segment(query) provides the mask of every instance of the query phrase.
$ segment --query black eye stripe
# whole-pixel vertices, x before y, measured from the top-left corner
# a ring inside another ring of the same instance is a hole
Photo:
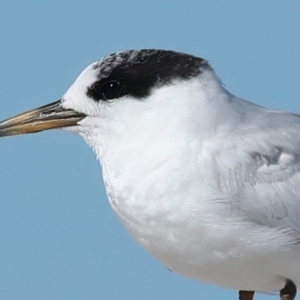
[[[125,87],[120,81],[111,79],[112,80],[99,81],[95,82],[92,86],[88,88],[87,93],[87,95],[97,101],[102,100],[107,100],[116,99],[126,95],[126,89]]]
[[[150,94],[153,87],[172,83],[174,79],[188,79],[201,73],[205,68],[210,69],[209,64],[203,59],[186,54],[163,50],[147,50],[127,51],[112,54],[98,62],[94,67],[97,73],[98,80],[87,89],[87,96],[97,101],[102,100],[106,100],[117,99],[124,96],[129,95],[138,99],[145,98]]]
[[[97,101],[102,100],[106,101],[107,100],[117,99],[129,94],[129,90],[127,86],[121,82],[120,81],[107,79],[108,80],[103,80],[95,82],[92,86],[87,89],[87,95],[93,99]]]

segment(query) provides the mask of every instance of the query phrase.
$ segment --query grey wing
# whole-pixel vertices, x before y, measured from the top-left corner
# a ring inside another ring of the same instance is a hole
[[[235,161],[233,175],[228,177],[233,181],[230,184],[241,187],[236,189],[236,196],[238,199],[238,206],[247,216],[258,223],[273,227],[281,228],[285,228],[292,231],[299,239],[300,235],[300,115],[281,112],[273,112],[269,111],[253,126],[248,126],[242,130],[238,130],[231,141],[234,146],[235,152],[239,153],[234,159]]]

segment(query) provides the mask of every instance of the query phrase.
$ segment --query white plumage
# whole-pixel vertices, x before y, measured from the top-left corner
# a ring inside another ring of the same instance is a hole
[[[182,57],[177,60],[176,53],[161,51],[156,59],[157,52],[150,50],[121,52],[93,64],[86,68],[62,98],[61,107],[67,111],[74,111],[86,116],[68,129],[78,132],[95,152],[102,166],[104,180],[110,204],[132,236],[146,249],[165,264],[168,268],[186,276],[202,281],[238,290],[271,292],[281,290],[288,280],[300,285],[300,115],[270,110],[234,96],[226,90],[206,61],[199,59],[192,64],[194,57]],[[111,96],[120,86],[122,91],[115,97]],[[135,90],[134,79],[142,89]],[[103,87],[108,81],[109,85],[107,98],[107,87]],[[171,54],[168,61],[163,60]],[[144,85],[147,80],[152,84]]]
[[[95,70],[89,67],[63,97],[63,106],[82,112],[88,116],[75,128],[94,150],[102,165],[105,184],[111,205],[133,237],[152,254],[165,263],[167,267],[184,275],[204,281],[240,290],[274,291],[283,288],[286,277],[300,285],[300,198],[300,119],[298,115],[267,109],[233,96],[223,86],[212,70],[207,70],[196,77],[186,80],[179,79],[170,85],[155,88],[145,102],[127,97],[117,102],[105,103],[96,107],[94,101],[84,95],[86,87],[93,83]]]

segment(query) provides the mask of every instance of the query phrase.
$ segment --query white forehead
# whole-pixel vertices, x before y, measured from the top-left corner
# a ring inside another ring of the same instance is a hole
[[[153,89],[167,85],[174,81],[192,79],[207,70],[211,70],[210,66],[205,60],[189,55],[166,50],[143,49],[141,50],[133,50],[117,52],[103,58],[93,63],[86,67],[67,91],[62,98],[62,104],[65,108],[69,108],[91,115],[102,105],[101,102],[93,100],[89,92],[103,81],[112,77],[119,80],[127,87],[131,87],[134,92],[130,93],[130,90],[127,94],[132,95],[136,98],[142,95],[148,96]]]
[[[73,108],[77,107],[78,111],[82,111],[81,104],[83,107],[84,101],[79,99],[83,99],[87,98],[86,94],[88,87],[90,87],[97,79],[97,66],[100,62],[94,62],[85,68],[76,79],[63,96],[62,98],[63,102],[63,106],[67,108]]]
[[[94,82],[98,80],[100,75],[104,78],[109,76],[114,68],[119,65],[123,62],[125,57],[127,62],[131,62],[135,61],[138,56],[140,56],[139,51],[132,50],[128,51],[122,51],[111,54],[91,64],[85,68],[66,92],[62,98],[63,100],[63,106],[67,108],[76,108],[80,111],[83,111],[83,99],[87,98],[86,94],[87,90]],[[141,60],[142,57],[138,58]],[[101,71],[101,74],[98,73]]]

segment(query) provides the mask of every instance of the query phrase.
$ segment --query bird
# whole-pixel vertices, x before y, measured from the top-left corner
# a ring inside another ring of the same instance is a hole
[[[87,66],[59,100],[0,122],[0,137],[32,133],[58,128],[78,133],[93,150],[102,167],[103,180],[110,205],[132,237],[144,248],[171,270],[185,276],[202,282],[236,290],[240,300],[253,300],[256,292],[275,293],[283,300],[294,300],[300,283],[300,114],[266,108],[233,95],[225,87],[207,60],[196,56],[171,50],[147,49],[115,52]]]

